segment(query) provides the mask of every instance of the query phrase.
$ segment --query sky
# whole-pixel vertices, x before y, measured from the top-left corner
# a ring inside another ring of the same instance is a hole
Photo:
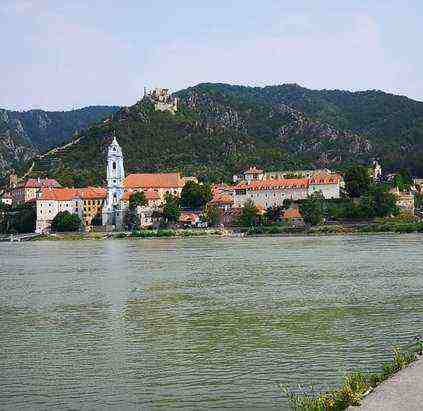
[[[204,82],[220,82],[256,86],[295,83],[314,89],[341,89],[354,90],[379,89],[423,101],[423,54],[421,48],[423,36],[423,1],[403,0],[179,0],[0,0],[0,107],[17,110],[37,109],[64,110],[91,105],[132,105],[141,97],[143,88],[163,87],[178,90]]]

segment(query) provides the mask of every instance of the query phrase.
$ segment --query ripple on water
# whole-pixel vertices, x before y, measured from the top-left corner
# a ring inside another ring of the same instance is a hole
[[[374,369],[387,359],[394,344],[405,344],[423,327],[422,235],[353,236],[231,239],[226,238],[174,239],[133,241],[0,243],[0,409],[91,409],[118,408],[190,409],[231,408],[281,409],[288,406],[277,387],[281,383],[292,387],[306,383],[322,389],[338,383],[345,372],[352,369]]]

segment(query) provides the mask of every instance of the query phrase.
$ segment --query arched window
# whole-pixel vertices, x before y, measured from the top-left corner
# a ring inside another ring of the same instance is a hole
[[[116,170],[116,162],[113,162],[112,165],[113,170]]]

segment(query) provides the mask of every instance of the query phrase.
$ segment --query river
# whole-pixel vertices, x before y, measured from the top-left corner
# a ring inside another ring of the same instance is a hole
[[[392,235],[308,237],[209,238],[0,243],[0,409],[14,410],[173,409],[287,409],[287,403],[278,386],[312,385],[319,389],[336,386],[347,371],[353,369],[373,370],[389,357],[392,345],[406,343],[423,330],[423,235]]]

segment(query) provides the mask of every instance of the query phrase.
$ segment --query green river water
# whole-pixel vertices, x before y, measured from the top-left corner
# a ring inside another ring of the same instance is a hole
[[[373,370],[389,357],[392,345],[409,343],[414,335],[423,332],[423,235],[392,235],[309,237],[207,238],[52,242],[0,243],[0,410],[87,410],[178,409],[189,410],[212,409],[286,409],[288,405],[279,388],[279,383],[294,388],[301,384],[323,389],[337,385],[347,371],[356,369]]]

